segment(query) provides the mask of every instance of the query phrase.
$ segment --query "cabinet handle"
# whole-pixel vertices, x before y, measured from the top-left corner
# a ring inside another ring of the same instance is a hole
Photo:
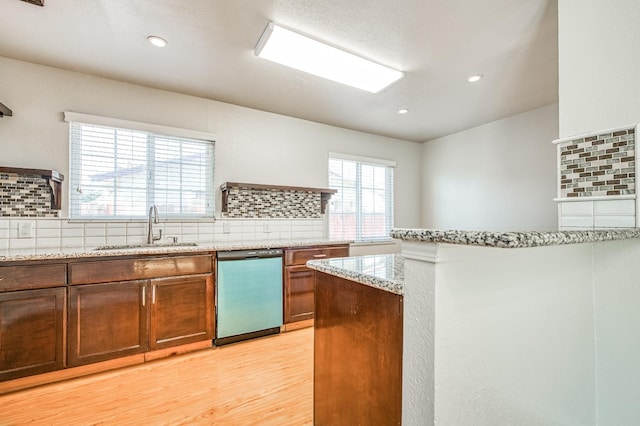
[[[146,286],[143,286],[142,289],[142,304],[143,308],[145,306],[146,292]]]
[[[317,254],[312,256],[315,258],[322,258],[327,257],[327,254]]]
[[[155,304],[156,302],[156,285],[153,285],[152,290],[152,304]]]

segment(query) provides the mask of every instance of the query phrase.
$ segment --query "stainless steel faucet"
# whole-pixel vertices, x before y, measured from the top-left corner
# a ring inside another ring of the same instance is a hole
[[[159,230],[159,235],[154,237],[153,230],[153,224],[159,224],[159,217],[157,208],[155,204],[150,207],[149,211],[148,220],[147,235],[147,239],[146,244],[152,244],[156,241],[160,240],[162,237],[162,230]]]

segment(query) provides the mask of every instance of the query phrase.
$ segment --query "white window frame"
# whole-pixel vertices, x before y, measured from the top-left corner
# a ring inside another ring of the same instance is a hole
[[[390,169],[391,173],[386,175],[388,189],[391,193],[385,193],[385,199],[387,202],[385,206],[385,229],[390,230],[394,225],[394,206],[395,202],[394,197],[394,169],[397,163],[395,161],[333,152],[329,152],[327,166],[332,159],[339,160],[344,160],[357,163],[356,194],[356,236],[354,241],[357,243],[371,243],[391,241],[391,238],[389,234],[366,238],[362,237],[362,211],[361,196],[362,184],[361,180],[360,169],[362,165],[367,165],[382,166]],[[328,220],[329,234],[331,238],[339,238],[339,236],[332,235],[330,227],[331,227],[330,208],[328,210]],[[331,187],[331,179],[329,175],[330,189],[339,189]]]
[[[214,203],[215,199],[214,184],[215,160],[215,134],[187,129],[171,127],[147,123],[112,118],[67,111],[64,114],[64,121],[69,123],[73,122],[83,124],[103,126],[143,132],[160,137],[192,139],[210,143],[212,147],[212,166],[213,170],[207,184],[208,201],[206,211],[204,215],[178,214],[165,215],[165,218],[182,220],[187,219],[213,219],[215,211]],[[70,147],[69,173],[70,177],[69,193],[69,216],[70,220],[82,221],[87,220],[116,221],[146,219],[147,212],[142,212],[138,215],[127,216],[103,215],[80,215],[73,201],[74,196],[73,191],[78,189],[78,185],[76,173],[74,173],[75,161]],[[154,180],[154,175],[151,171],[148,177],[150,181]],[[69,137],[71,143],[71,133]]]

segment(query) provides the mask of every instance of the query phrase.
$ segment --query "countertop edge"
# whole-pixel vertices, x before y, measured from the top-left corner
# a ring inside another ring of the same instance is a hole
[[[369,286],[378,289],[399,295],[404,295],[404,280],[396,279],[388,279],[382,278],[360,271],[335,265],[336,261],[342,261],[352,259],[363,259],[373,256],[360,256],[354,257],[322,260],[311,260],[307,262],[307,267],[314,270]],[[399,259],[402,258],[398,255],[376,255],[379,256],[395,256]]]
[[[325,246],[350,244],[354,241],[346,240],[337,240],[313,239],[311,240],[290,240],[268,241],[254,241],[240,242],[236,241],[207,244],[192,246],[166,246],[135,248],[102,250],[78,248],[73,248],[57,250],[53,249],[49,252],[37,253],[28,252],[17,254],[0,255],[0,263],[5,262],[36,260],[60,260],[86,258],[147,255],[155,255],[189,253],[196,253],[269,248],[298,248],[310,246]]]
[[[503,248],[522,248],[600,242],[636,238],[640,238],[640,228],[630,228],[611,230],[565,231],[527,231],[504,232],[480,231],[450,230],[422,229],[394,228],[391,232],[391,237],[400,240],[479,246]]]

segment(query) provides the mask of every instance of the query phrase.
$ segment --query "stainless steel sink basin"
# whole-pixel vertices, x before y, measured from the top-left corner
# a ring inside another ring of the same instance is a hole
[[[141,249],[159,247],[183,247],[196,246],[196,243],[186,243],[172,243],[150,244],[143,243],[139,244],[110,245],[100,246],[94,250],[118,250],[137,249]]]

